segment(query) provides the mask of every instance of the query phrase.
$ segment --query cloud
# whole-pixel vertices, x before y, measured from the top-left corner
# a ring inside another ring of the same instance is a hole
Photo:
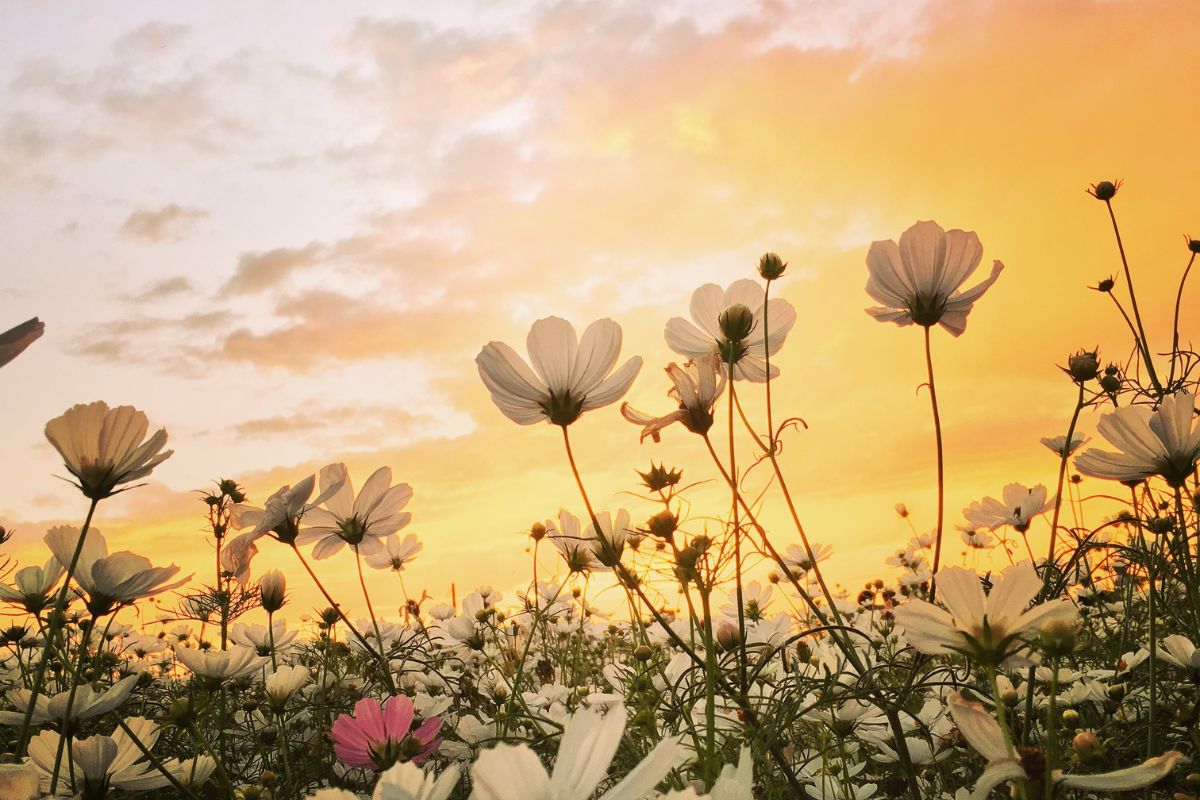
[[[113,45],[114,54],[123,55],[130,50],[155,56],[161,51],[173,48],[182,42],[190,31],[187,26],[170,24],[159,21],[150,21],[131,30],[117,39]]]
[[[172,203],[156,210],[139,210],[131,213],[121,225],[121,232],[126,235],[152,242],[174,242],[181,241],[192,226],[200,220],[207,219],[210,215],[204,210]]]
[[[325,251],[324,247],[315,241],[301,247],[281,247],[266,251],[244,253],[239,257],[236,272],[225,284],[222,291],[227,294],[245,294],[272,289],[285,283],[293,275],[304,267],[315,264]]]
[[[190,280],[183,276],[176,276],[154,282],[144,290],[125,296],[130,302],[141,303],[163,300],[169,297],[192,292],[194,288]]]

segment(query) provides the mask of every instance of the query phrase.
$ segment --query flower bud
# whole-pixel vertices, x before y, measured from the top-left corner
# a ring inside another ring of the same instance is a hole
[[[653,651],[648,645],[643,644],[638,646],[633,650],[633,655],[635,659],[642,662],[646,662],[652,657]]]
[[[1103,756],[1103,744],[1095,734],[1089,731],[1083,731],[1075,735],[1072,741],[1072,748],[1078,758],[1082,761],[1089,761],[1097,759]]]
[[[1066,371],[1076,383],[1081,384],[1094,379],[1099,375],[1100,367],[1097,350],[1081,350],[1075,354],[1069,357]]]
[[[547,530],[544,524],[536,522],[531,526],[530,533],[530,537],[535,541],[539,541],[547,535]]]
[[[649,519],[647,523],[647,528],[652,535],[665,539],[670,539],[678,527],[678,518],[666,509],[656,514]]]
[[[1058,658],[1070,654],[1074,649],[1077,636],[1076,626],[1073,622],[1065,620],[1051,620],[1041,627],[1039,634],[1039,638],[1042,651],[1051,658]]]
[[[725,650],[732,650],[738,647],[742,641],[738,627],[729,621],[723,621],[718,628],[716,636],[717,642],[720,647]]]
[[[1097,199],[1106,202],[1112,199],[1121,185],[1121,180],[1114,181],[1102,181],[1089,187],[1088,192]]]
[[[682,476],[681,470],[667,469],[662,465],[655,465],[651,463],[650,469],[646,472],[636,471],[642,480],[644,486],[651,491],[662,491],[678,484]]]
[[[749,337],[754,327],[754,319],[753,314],[749,308],[742,304],[734,304],[723,311],[719,317],[719,326],[724,337],[731,342],[742,342]]]
[[[1111,374],[1106,372],[1106,374],[1100,378],[1099,382],[1102,389],[1109,394],[1113,394],[1120,390],[1121,386],[1121,380],[1117,374]]]
[[[907,518],[910,512],[907,507],[903,502],[900,502],[895,505],[895,512],[902,518]]]
[[[1067,709],[1062,712],[1061,719],[1063,723],[1067,728],[1072,729],[1077,728],[1081,720],[1080,714],[1074,709]]]
[[[259,585],[261,606],[270,614],[277,612],[286,604],[286,579],[279,570],[271,570],[263,575]]]
[[[1014,708],[1020,703],[1021,699],[1020,694],[1012,687],[1001,692],[1000,698],[1002,703],[1010,708]]]
[[[758,272],[762,278],[769,281],[777,279],[783,275],[787,267],[787,263],[782,261],[779,255],[772,252],[768,252],[761,256],[758,265]]]
[[[1200,240],[1187,237],[1187,244],[1189,251],[1195,254],[1200,254]]]

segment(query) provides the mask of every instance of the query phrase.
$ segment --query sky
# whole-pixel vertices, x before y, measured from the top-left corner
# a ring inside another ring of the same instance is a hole
[[[1108,299],[1086,288],[1121,269],[1106,213],[1084,190],[1097,180],[1125,179],[1115,202],[1152,342],[1165,349],[1175,288],[1188,255],[1181,233],[1200,233],[1200,161],[1193,156],[1200,111],[1183,90],[1184,76],[1200,73],[1193,37],[1200,11],[1193,2],[790,0],[730,3],[557,2],[96,4],[9,1],[0,40],[0,329],[39,315],[46,335],[0,373],[5,445],[0,465],[0,524],[17,532],[6,548],[24,564],[43,560],[46,528],[80,521],[86,507],[42,433],[45,422],[79,401],[135,405],[168,431],[174,454],[144,486],[102,503],[95,522],[114,550],[128,549],[212,579],[199,493],[218,478],[236,478],[256,501],[334,461],[346,462],[358,485],[381,464],[414,487],[411,527],[425,548],[404,574],[407,590],[442,599],[490,584],[511,596],[530,577],[529,524],[581,506],[553,426],[517,427],[499,414],[479,379],[472,359],[490,339],[521,346],[534,319],[558,314],[581,328],[605,316],[624,327],[624,353],[646,361],[627,399],[646,411],[668,412],[664,327],[701,284],[751,277],[760,253],[776,250],[790,265],[777,290],[798,310],[773,389],[778,413],[803,417],[809,429],[789,435],[781,461],[811,537],[834,548],[827,573],[849,587],[889,572],[882,560],[912,535],[893,507],[904,501],[920,530],[934,525],[933,438],[919,330],[878,323],[865,314],[866,248],[925,218],[979,233],[985,258],[1007,266],[958,339],[935,330],[933,347],[946,441],[948,527],[967,504],[1014,482],[1053,485],[1058,462],[1037,440],[1066,431],[1075,391],[1056,366],[1081,347],[1123,362],[1130,348]],[[679,427],[644,445],[614,406],[589,413],[571,429],[584,477],[599,508],[629,507],[636,521],[655,509],[628,494],[651,459],[684,468],[698,519],[726,503],[701,443]],[[299,614],[321,603],[289,553],[267,541],[254,569],[285,568]],[[317,567],[345,607],[360,611],[353,560],[344,552]],[[797,542],[776,495],[763,515],[778,546]],[[402,603],[393,574],[367,575],[383,614]],[[1197,329],[1195,285],[1184,298],[1184,338]],[[748,394],[751,418],[761,419],[761,398]]]

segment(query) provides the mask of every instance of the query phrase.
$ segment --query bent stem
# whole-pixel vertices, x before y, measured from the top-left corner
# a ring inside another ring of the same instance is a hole
[[[69,565],[65,575],[63,584],[57,596],[51,616],[44,646],[34,680],[28,705],[25,710],[16,751],[18,759],[24,756],[37,699],[43,689],[49,655],[55,640],[61,633],[70,585],[76,571],[87,534],[99,499],[94,498],[90,500],[89,508],[83,524]]]

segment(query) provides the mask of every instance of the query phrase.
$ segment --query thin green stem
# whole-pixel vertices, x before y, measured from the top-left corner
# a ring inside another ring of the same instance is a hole
[[[99,499],[92,498],[61,588],[57,596],[49,621],[49,628],[40,660],[35,676],[28,705],[24,714],[16,751],[18,758],[23,757],[28,741],[31,723],[37,700],[43,688],[49,655],[55,639],[60,633],[63,625],[70,585],[76,571],[88,531]]]
[[[939,408],[937,398],[931,349],[931,326],[924,326],[924,347],[927,370],[927,386],[929,391],[935,435],[937,480],[938,487],[934,557],[931,576],[929,602],[933,602],[936,596],[936,575],[940,568],[940,563],[944,523],[944,495],[945,491],[944,468],[944,454],[943,439]]]

